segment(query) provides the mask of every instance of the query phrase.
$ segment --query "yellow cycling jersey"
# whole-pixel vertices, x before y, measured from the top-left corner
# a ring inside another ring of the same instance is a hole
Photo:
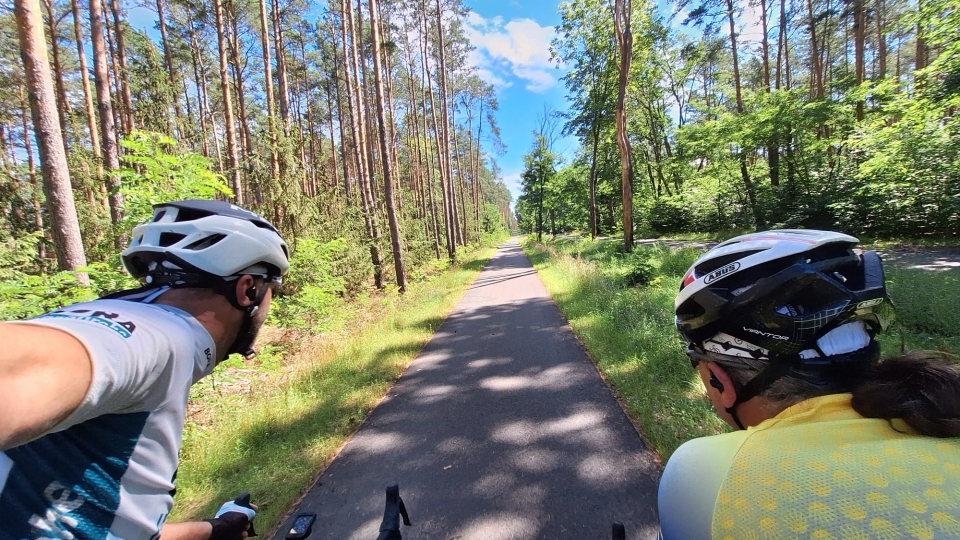
[[[668,461],[659,489],[659,505],[662,534],[665,540],[715,539],[720,540],[781,539],[960,539],[960,438],[937,439],[916,434],[901,422],[864,418],[851,408],[849,393],[808,399],[747,430],[692,440],[681,446]]]

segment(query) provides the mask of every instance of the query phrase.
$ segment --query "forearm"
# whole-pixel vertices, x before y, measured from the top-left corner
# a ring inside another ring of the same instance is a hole
[[[0,411],[5,411],[0,416],[0,451],[22,444],[40,436],[70,415],[83,400],[92,379],[92,366],[88,352],[78,340],[64,331],[36,325],[0,323]]]
[[[208,540],[212,532],[212,525],[208,522],[201,522],[168,523],[164,525],[161,530],[160,540]]]

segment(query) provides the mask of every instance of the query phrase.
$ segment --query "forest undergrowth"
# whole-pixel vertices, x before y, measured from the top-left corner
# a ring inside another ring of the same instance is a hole
[[[684,356],[684,346],[673,325],[673,302],[681,276],[703,251],[693,248],[675,250],[661,244],[637,247],[633,253],[623,253],[621,243],[568,237],[547,239],[544,243],[535,243],[531,236],[521,243],[544,283],[589,354],[652,448],[666,461],[680,444],[693,438],[720,433],[729,429],[714,413],[698,376]],[[935,272],[886,266],[887,289],[897,309],[897,321],[880,340],[884,355],[893,355],[903,350],[937,350],[953,360],[960,358],[960,316],[954,307],[960,302],[960,271]]]

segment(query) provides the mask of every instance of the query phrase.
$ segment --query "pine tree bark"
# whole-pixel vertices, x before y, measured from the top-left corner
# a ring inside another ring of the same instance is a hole
[[[14,9],[26,82],[34,126],[34,136],[38,146],[45,192],[59,270],[70,271],[86,266],[86,262],[57,111],[56,100],[47,53],[39,2],[35,0],[15,0]],[[87,281],[86,275],[80,275],[77,279],[86,285]]]
[[[19,90],[19,96],[21,112],[21,120],[24,150],[27,158],[27,168],[28,178],[32,187],[31,192],[31,200],[34,211],[34,223],[35,231],[41,233],[46,239],[47,235],[44,225],[42,206],[40,200],[40,194],[42,190],[38,182],[30,133],[30,107],[25,96],[23,85]],[[38,256],[42,259],[47,258],[47,243],[43,241],[38,244]],[[12,152],[13,166],[17,167],[16,152]]]
[[[429,49],[428,45],[429,27],[425,2],[421,1],[424,29],[422,36],[423,40],[422,56],[427,85],[426,89],[430,98],[430,111],[432,120],[441,195],[442,211],[445,233],[445,239],[448,255],[451,260],[455,258],[456,252],[456,244],[452,224],[452,213],[450,209],[449,192],[447,186],[449,182],[448,172],[444,155],[444,146],[442,140],[442,132],[438,118],[437,108],[429,62]]]
[[[71,4],[74,21],[74,29],[83,90],[87,117],[87,122],[91,140],[91,147],[96,163],[98,181],[103,175],[103,168],[101,144],[97,126],[97,118],[87,64],[81,25],[81,19],[78,0],[71,0]]]
[[[123,197],[119,190],[120,184],[119,171],[119,150],[115,120],[110,90],[109,70],[104,32],[103,7],[100,0],[89,0],[89,7],[91,26],[91,37],[94,65],[94,79],[100,123],[100,132],[106,172],[106,184],[109,194],[108,200],[110,207],[112,224],[117,225],[123,218]],[[122,243],[122,235],[117,237],[118,248]]]
[[[278,83],[280,116],[282,121],[285,136],[289,138],[291,126],[288,80],[286,65],[285,44],[279,0],[272,0],[272,12],[274,31],[274,43]]]
[[[379,244],[381,237],[377,220],[375,207],[370,188],[372,180],[372,167],[365,154],[369,146],[367,139],[363,92],[360,80],[358,54],[358,36],[355,23],[352,3],[347,0],[341,0],[345,62],[349,59],[346,74],[349,81],[347,90],[351,104],[351,122],[354,138],[354,147],[357,163],[358,183],[365,220],[371,242],[369,247],[374,268],[375,287],[383,289],[382,266]],[[347,35],[349,31],[349,55],[347,49]]]
[[[67,134],[68,123],[67,118],[70,112],[70,106],[66,94],[63,78],[63,70],[60,58],[60,50],[58,26],[58,22],[52,0],[43,0],[44,7],[47,13],[47,24],[50,35],[50,50],[53,62],[52,67],[56,93],[56,105],[63,144],[65,153],[69,156],[69,148]]]
[[[236,136],[234,122],[234,115],[232,99],[230,89],[231,84],[228,73],[227,50],[224,21],[223,8],[221,0],[213,0],[218,43],[220,74],[220,78],[224,108],[228,163],[229,169],[228,173],[231,180],[231,185],[237,204],[244,204],[242,187],[238,162],[238,156]]]
[[[878,70],[876,75],[877,79],[885,79],[887,70],[887,53],[885,7],[884,0],[875,0],[874,10],[877,29],[877,52]]]
[[[228,42],[230,54],[230,61],[234,74],[233,81],[237,96],[237,110],[239,117],[241,143],[244,159],[250,159],[254,153],[252,138],[246,107],[246,102],[243,81],[243,65],[241,61],[238,17],[236,13],[236,6],[231,2],[230,9],[225,11],[225,15],[229,17],[232,30],[228,37]],[[247,178],[242,178],[244,185]],[[247,176],[243,173],[242,177]]]
[[[119,71],[117,75],[121,84],[121,95],[123,102],[123,109],[122,113],[125,117],[126,130],[124,134],[129,134],[135,127],[135,117],[128,72],[124,32],[122,26],[122,19],[118,0],[109,0],[109,6],[112,13],[114,24],[114,32],[116,48],[116,58],[119,64]]]
[[[267,107],[270,150],[271,178],[274,185],[279,185],[280,177],[280,170],[277,143],[277,129],[274,97],[273,78],[269,40],[269,26],[267,15],[266,0],[260,0],[261,43],[264,68],[265,90],[265,98]]]
[[[174,71],[173,63],[166,24],[164,5],[164,0],[156,0],[156,4],[158,15],[158,26],[160,31],[164,57],[164,66],[167,72],[171,87],[171,93],[176,86],[176,75]],[[174,109],[174,116],[173,127],[177,132],[181,129],[180,125],[181,113],[178,100],[174,99],[173,107]]]
[[[390,147],[387,140],[389,126],[385,107],[383,63],[381,59],[382,52],[379,32],[375,30],[379,27],[379,8],[377,0],[368,0],[371,27],[374,29],[371,33],[372,51],[376,92],[377,117],[379,129],[380,155],[383,169],[384,189],[384,200],[387,212],[398,289],[401,294],[406,293],[406,283],[405,272],[399,225],[394,204],[394,173]]]
[[[442,20],[443,10],[440,0],[436,0],[436,16],[438,41],[437,45],[439,58],[437,67],[440,81],[439,96],[442,126],[441,126],[443,145],[442,157],[446,174],[445,187],[447,191],[447,195],[451,236],[451,241],[455,249],[457,244],[463,245],[458,226],[459,218],[452,170],[450,129],[451,125],[449,115],[449,98],[447,78],[446,50]],[[455,251],[450,257],[455,257]]]

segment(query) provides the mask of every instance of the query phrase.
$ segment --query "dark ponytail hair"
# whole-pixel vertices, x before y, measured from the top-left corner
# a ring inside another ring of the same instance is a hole
[[[888,358],[873,366],[852,390],[852,407],[865,418],[901,419],[914,430],[924,435],[939,437],[960,437],[960,367],[934,354],[923,352],[912,352],[900,356]]]
[[[864,417],[890,420],[899,419],[921,435],[940,437],[960,437],[960,365],[950,362],[941,355],[928,352],[912,352],[880,361],[874,360],[852,363],[840,363],[827,366],[792,368],[783,376],[776,380],[760,394],[783,409],[805,400],[830,394],[851,393],[853,409]],[[770,365],[766,360],[738,358],[717,361],[732,379],[738,391]]]

